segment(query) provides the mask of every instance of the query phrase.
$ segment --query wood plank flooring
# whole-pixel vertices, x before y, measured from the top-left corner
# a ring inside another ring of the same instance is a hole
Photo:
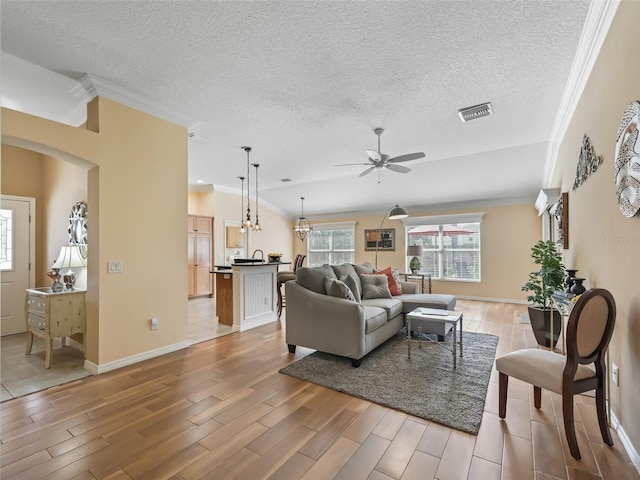
[[[284,341],[284,321],[222,337],[106,374],[88,378],[3,403],[0,412],[0,478],[5,479],[240,479],[244,480],[267,479],[421,480],[502,479],[639,479],[614,431],[614,448],[604,445],[599,435],[593,397],[577,396],[576,414],[578,438],[583,460],[578,462],[569,455],[563,429],[559,396],[544,391],[542,409],[534,409],[531,388],[515,380],[510,381],[507,421],[498,419],[498,388],[495,370],[489,386],[482,425],[477,437],[277,373],[280,368],[312,351],[300,348],[296,355],[289,354]],[[536,344],[529,326],[518,323],[525,306],[460,300],[457,309],[465,313],[465,330],[499,334],[498,354]]]

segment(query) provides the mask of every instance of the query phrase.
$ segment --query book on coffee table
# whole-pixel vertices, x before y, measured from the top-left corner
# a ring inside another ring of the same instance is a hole
[[[442,316],[456,315],[457,313],[455,312],[439,309],[420,307],[418,310],[421,315]]]

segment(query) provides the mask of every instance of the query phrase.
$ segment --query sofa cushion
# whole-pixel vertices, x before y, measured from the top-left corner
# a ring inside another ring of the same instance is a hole
[[[296,272],[296,282],[306,288],[320,294],[325,294],[324,281],[325,277],[337,278],[333,270],[330,265],[325,264],[325,265],[317,267],[301,267]]]
[[[366,263],[358,264],[352,264],[353,267],[355,271],[358,275],[375,273],[375,268],[368,262],[364,262]]]
[[[344,282],[348,286],[352,293],[356,302],[361,303],[361,296],[356,279],[357,277],[351,274],[347,274],[349,275],[344,275],[340,277],[340,281]]]
[[[381,308],[373,306],[364,306],[365,314],[365,334],[372,332],[383,325],[387,322],[387,315],[385,310]]]
[[[387,277],[389,289],[392,296],[398,296],[402,294],[402,290],[401,290],[399,282],[399,277],[398,279],[393,275],[391,267],[387,267],[387,268],[379,271],[376,273],[381,273],[386,275]],[[398,275],[396,269],[396,274]]]
[[[392,298],[382,298],[368,299],[363,301],[362,304],[366,306],[373,306],[377,307],[382,308],[386,311],[387,317],[387,321],[398,315],[403,314],[403,305],[402,301],[398,300],[398,297],[394,297]]]
[[[393,298],[389,290],[388,281],[386,275],[382,274],[364,274],[360,276],[362,284],[362,299],[383,298]]]
[[[346,299],[351,301],[355,301],[355,298],[351,290],[346,283],[337,279],[330,277],[325,277],[324,284],[325,293],[331,296]]]
[[[354,268],[351,264],[346,263],[339,265],[331,265],[337,278],[341,279],[343,276],[352,275],[356,281],[356,286],[358,290],[358,295],[361,296],[362,292],[362,287],[360,282],[359,277]],[[355,291],[354,294],[355,297]]]
[[[456,297],[452,295],[438,294],[404,294],[396,298],[402,300],[404,313],[408,313],[419,307],[431,308],[449,310],[455,310],[456,301]]]

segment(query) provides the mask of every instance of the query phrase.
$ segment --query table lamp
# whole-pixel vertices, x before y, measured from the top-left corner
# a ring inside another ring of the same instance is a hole
[[[412,273],[416,274],[420,272],[421,268],[421,260],[423,253],[423,247],[420,245],[409,245],[407,248],[407,256],[413,256],[409,263],[409,267]]]
[[[68,271],[63,275],[63,279],[65,286],[65,290],[70,291],[74,290],[75,280],[75,275],[71,268],[86,267],[86,262],[80,251],[79,247],[74,245],[66,246],[61,247],[60,255],[53,265],[53,269],[59,269],[68,268]]]

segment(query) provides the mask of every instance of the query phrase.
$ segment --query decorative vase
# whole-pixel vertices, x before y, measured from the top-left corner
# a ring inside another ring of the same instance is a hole
[[[567,293],[571,293],[571,287],[572,287],[574,283],[574,279],[578,270],[576,269],[566,269],[567,275],[565,279],[566,288],[565,291]]]
[[[575,294],[576,295],[580,295],[586,291],[586,289],[583,285],[583,280],[584,282],[585,278],[578,278],[574,277],[573,280],[574,283],[571,287],[571,293]]]

